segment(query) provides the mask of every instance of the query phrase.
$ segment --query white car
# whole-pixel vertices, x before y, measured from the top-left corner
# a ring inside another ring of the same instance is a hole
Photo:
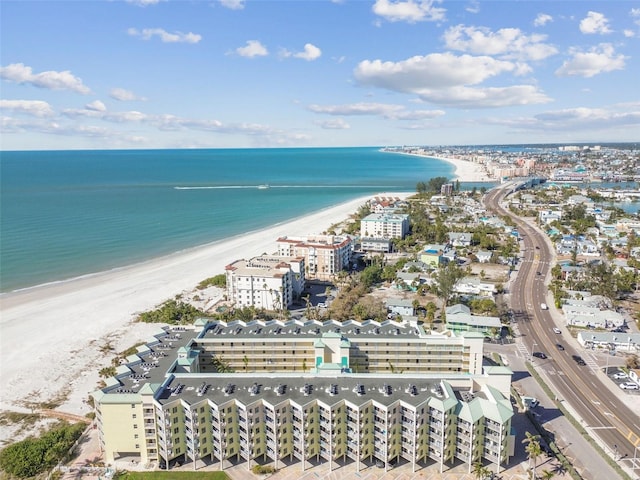
[[[638,384],[631,382],[620,383],[620,388],[624,389],[633,390],[637,390],[640,388]]]
[[[613,375],[613,378],[618,380],[628,378],[628,374],[624,372],[618,372]]]
[[[561,330],[559,328],[555,327],[553,328],[553,332],[557,334],[561,334]]]

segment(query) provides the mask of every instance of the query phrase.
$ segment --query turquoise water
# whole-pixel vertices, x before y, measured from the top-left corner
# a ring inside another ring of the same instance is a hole
[[[415,191],[416,183],[437,176],[453,177],[451,164],[437,160],[382,152],[373,148],[364,148],[170,150],[90,151],[37,151],[0,153],[0,291],[4,292],[119,267],[272,225],[364,195],[386,191]],[[268,190],[256,187],[269,184]]]

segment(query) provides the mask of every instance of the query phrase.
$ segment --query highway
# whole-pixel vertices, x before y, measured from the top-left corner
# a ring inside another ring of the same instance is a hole
[[[547,298],[547,286],[545,280],[550,277],[553,257],[550,244],[545,234],[503,208],[500,204],[508,190],[498,187],[485,194],[484,202],[488,209],[501,216],[507,215],[513,219],[523,240],[524,257],[518,274],[510,288],[511,305],[520,334],[529,354],[535,351],[545,352],[549,357],[543,360],[536,358],[534,363],[537,370],[544,369],[546,376],[552,380],[551,388],[559,401],[569,404],[583,421],[582,425],[592,437],[598,436],[611,457],[617,460],[630,473],[635,466],[635,474],[640,473],[640,422],[638,416],[625,405],[626,392],[612,392],[604,382],[611,382],[604,374],[593,370],[590,366],[577,364],[572,355],[582,356],[582,351],[576,351],[573,346],[574,342],[565,339],[570,335],[564,325],[556,325],[549,310],[543,310],[540,304],[553,302]],[[553,327],[561,328],[561,334],[554,333]],[[558,349],[557,343],[563,345],[564,350]],[[639,458],[633,466],[634,455]]]

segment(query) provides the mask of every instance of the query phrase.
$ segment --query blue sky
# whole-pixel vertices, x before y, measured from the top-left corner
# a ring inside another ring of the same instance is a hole
[[[17,1],[0,1],[0,148],[4,150],[59,149],[271,147],[619,142],[640,140],[640,1],[546,1],[292,0],[286,1],[244,0]]]

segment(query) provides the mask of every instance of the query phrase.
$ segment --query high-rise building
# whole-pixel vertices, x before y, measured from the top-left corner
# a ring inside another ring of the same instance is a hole
[[[438,463],[441,467],[458,459],[472,467],[477,461],[494,463],[498,471],[513,456],[514,438],[511,428],[512,408],[509,398],[512,372],[504,367],[482,366],[483,335],[475,333],[429,334],[413,322],[261,321],[227,323],[200,319],[191,328],[164,329],[120,366],[105,388],[93,394],[101,444],[107,463],[123,459],[162,464],[167,468],[175,461],[194,463],[194,469],[208,462],[224,468],[228,460],[252,464],[298,460],[303,470],[310,459],[326,462],[330,471],[336,459],[355,462],[359,471],[362,462],[383,462],[386,468],[398,460],[411,463],[415,470],[421,464]]]

